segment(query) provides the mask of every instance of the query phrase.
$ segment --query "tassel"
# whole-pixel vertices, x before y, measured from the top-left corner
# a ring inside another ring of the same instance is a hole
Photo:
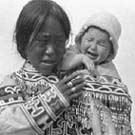
[[[99,93],[96,93],[95,96],[97,100],[99,96]]]
[[[94,92],[92,92],[92,96],[95,100],[95,97],[96,93]]]

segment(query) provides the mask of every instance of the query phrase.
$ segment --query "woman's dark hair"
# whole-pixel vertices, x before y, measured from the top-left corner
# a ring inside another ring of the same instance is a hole
[[[30,44],[33,40],[33,39],[39,31],[41,27],[44,23],[47,17],[48,16],[52,15],[53,16],[59,21],[63,28],[67,39],[68,39],[70,34],[71,28],[69,19],[67,15],[63,9],[55,2],[50,0],[33,0],[29,2],[23,7],[23,8],[21,12],[17,21],[15,30],[14,35],[14,39],[17,45],[17,49],[21,56],[25,59],[27,59],[26,57],[25,50],[28,44]]]

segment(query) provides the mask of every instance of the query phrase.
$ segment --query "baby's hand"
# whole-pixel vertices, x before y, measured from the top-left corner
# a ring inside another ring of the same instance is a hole
[[[75,54],[77,53],[71,55],[67,57],[66,56],[62,64],[61,69],[68,70],[76,68],[81,65],[86,63],[83,62],[83,56],[85,55],[81,54]]]
[[[79,53],[81,54],[75,54],[77,53],[70,55],[64,59],[61,67],[62,70],[70,70],[76,68],[81,65],[84,65],[85,66],[85,70],[86,68],[92,75],[95,74],[95,66],[94,61],[90,59],[87,55],[83,54]]]
[[[95,68],[95,66],[93,60],[92,60],[87,56],[83,54],[75,54],[74,56],[73,54],[72,60],[71,58],[69,62],[68,60],[69,67],[70,69],[75,68],[80,65],[84,64],[85,68],[89,70],[89,71],[93,71]]]
[[[98,71],[96,70],[94,61],[90,59],[87,55],[82,54],[82,64],[84,64],[86,68],[89,72],[94,78],[97,78],[99,75]]]
[[[87,69],[91,72],[93,72],[95,70],[95,66],[94,61],[90,59],[87,55],[82,54],[82,61],[81,59],[82,63],[83,64],[84,64],[86,68]]]

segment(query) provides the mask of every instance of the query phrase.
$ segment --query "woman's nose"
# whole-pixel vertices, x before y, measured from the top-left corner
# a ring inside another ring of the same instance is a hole
[[[54,45],[50,45],[50,44],[46,46],[46,48],[45,53],[49,55],[50,54],[54,54],[55,50],[53,46]]]

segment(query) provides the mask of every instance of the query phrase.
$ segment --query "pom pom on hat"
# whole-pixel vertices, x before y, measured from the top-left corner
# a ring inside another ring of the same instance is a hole
[[[121,25],[116,17],[110,13],[106,12],[99,12],[94,14],[90,17],[89,17],[85,24],[83,26],[79,33],[76,37],[75,40],[76,44],[80,44],[80,42],[81,38],[86,31],[90,26],[94,26],[98,27],[103,30],[107,31],[110,37],[110,41],[112,42],[113,48],[113,54],[110,55],[107,60],[110,61],[116,56],[118,48],[118,42],[121,32]]]

